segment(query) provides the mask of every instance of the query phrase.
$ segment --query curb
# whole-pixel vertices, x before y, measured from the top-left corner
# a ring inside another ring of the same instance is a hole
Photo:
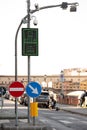
[[[52,127],[41,124],[38,124],[34,126],[35,125],[27,124],[22,124],[24,123],[17,125],[19,126],[15,126],[15,124],[13,122],[12,124],[6,123],[8,124],[4,123],[6,124],[1,124],[1,129],[0,130],[53,130]]]
[[[73,111],[60,108],[60,110],[66,111],[70,113],[76,114],[84,116],[87,116],[87,114],[82,113]]]
[[[5,119],[16,119],[16,117],[12,117],[6,116],[8,117],[0,117],[0,120]],[[18,117],[18,119],[27,119],[29,117],[20,117],[22,116]]]

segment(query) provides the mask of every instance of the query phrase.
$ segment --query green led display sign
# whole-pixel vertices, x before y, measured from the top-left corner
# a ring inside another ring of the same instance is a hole
[[[22,55],[25,56],[38,56],[38,29],[36,28],[22,28]]]

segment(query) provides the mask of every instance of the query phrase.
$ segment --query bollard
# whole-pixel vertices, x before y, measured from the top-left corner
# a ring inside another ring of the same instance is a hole
[[[30,103],[30,114],[32,118],[33,116],[33,125],[35,125],[35,117],[38,116],[38,103],[36,102],[32,102],[34,103]]]
[[[30,103],[30,114],[33,118],[34,117],[38,116],[38,102],[32,102],[34,103]]]

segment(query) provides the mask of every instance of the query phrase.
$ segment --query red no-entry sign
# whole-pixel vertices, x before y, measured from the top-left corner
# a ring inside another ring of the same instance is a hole
[[[9,87],[9,92],[12,96],[16,97],[20,97],[24,92],[24,88],[23,84],[17,81],[18,82],[13,82]]]

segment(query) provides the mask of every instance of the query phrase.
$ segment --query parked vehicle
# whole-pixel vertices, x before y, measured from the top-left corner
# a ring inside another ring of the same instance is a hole
[[[28,103],[28,97],[27,95],[24,99],[24,103],[27,107]],[[30,97],[30,103],[34,102],[33,101],[33,98]]]
[[[28,96],[26,92],[24,92],[24,94],[18,99],[19,103],[27,106],[28,104]],[[30,103],[33,102],[33,98],[30,98]]]
[[[24,94],[20,97],[19,102],[21,104],[25,104],[25,97],[27,97],[27,95],[25,91]]]
[[[49,106],[49,102],[50,98],[49,91],[42,91],[40,96],[36,98],[36,102],[38,102],[38,106],[41,107],[43,107],[48,108]]]
[[[4,98],[9,99],[10,99],[10,95],[9,91],[6,91],[5,96],[4,94]]]
[[[15,101],[15,96],[14,98],[11,94],[9,99],[12,101]]]

